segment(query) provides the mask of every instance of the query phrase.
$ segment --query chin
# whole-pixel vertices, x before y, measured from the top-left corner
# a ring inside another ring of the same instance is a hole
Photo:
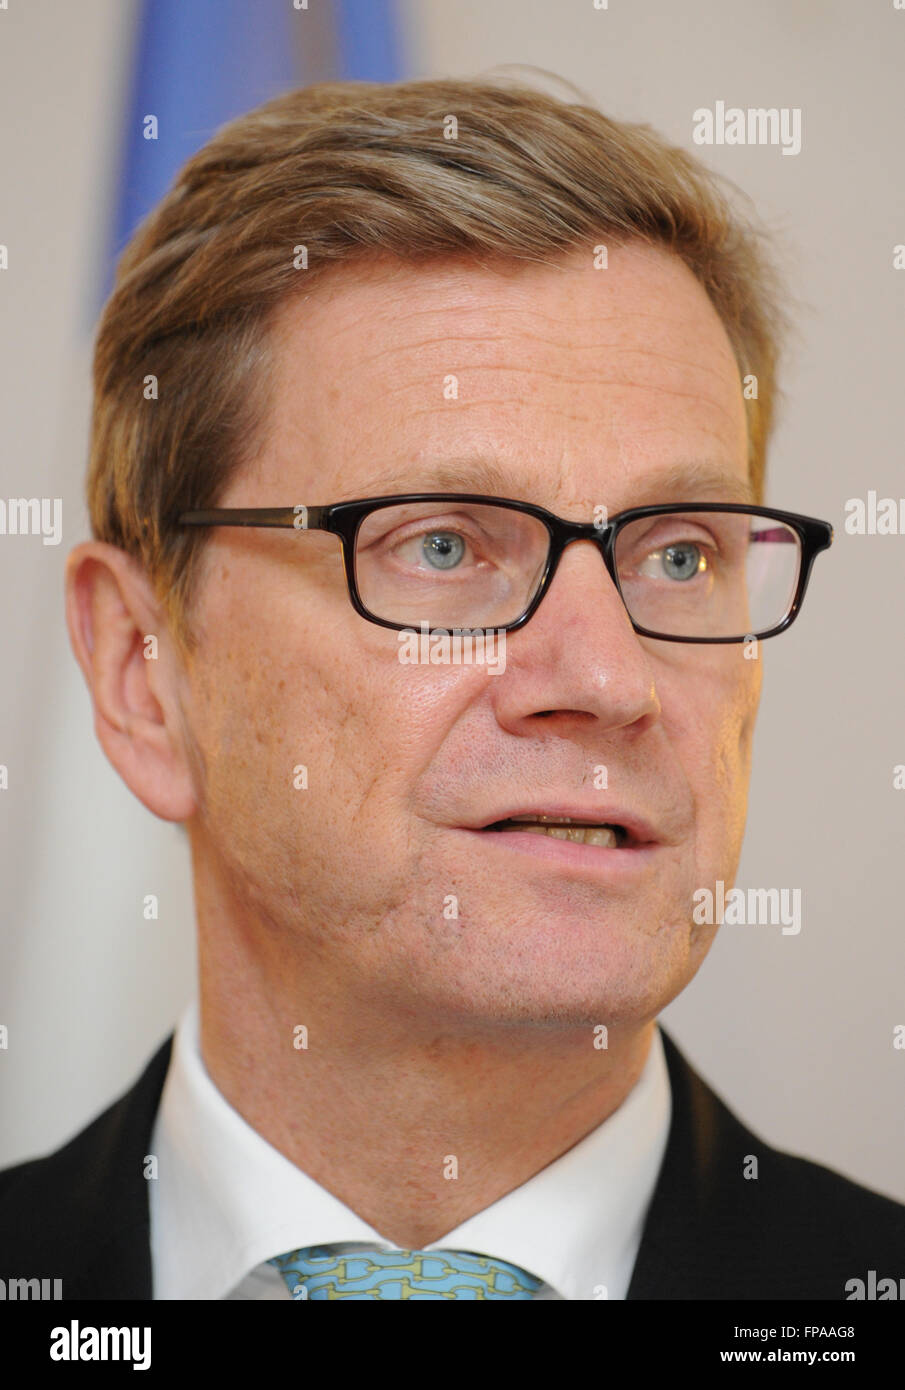
[[[503,934],[492,923],[476,922],[465,931],[457,947],[422,962],[418,972],[419,998],[432,997],[439,1012],[502,1026],[522,1022],[554,1025],[638,1027],[654,1018],[692,979],[700,959],[691,947],[692,927],[686,922],[653,935],[627,924],[570,922],[567,915],[553,924],[549,919],[532,924],[522,921],[514,931],[511,921]]]

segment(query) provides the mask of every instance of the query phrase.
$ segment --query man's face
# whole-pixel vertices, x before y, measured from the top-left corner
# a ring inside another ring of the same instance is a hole
[[[317,531],[216,530],[211,533],[193,618],[200,638],[180,697],[196,760],[199,810],[191,825],[195,854],[228,885],[229,914],[272,963],[289,961],[334,981],[344,997],[448,1027],[520,1021],[633,1024],[652,1018],[693,977],[715,931],[692,923],[694,889],[733,880],[741,847],[760,662],[743,659],[742,645],[686,645],[638,637],[593,543],[570,544],[537,612],[523,629],[507,634],[505,666],[402,664],[398,634],[361,619],[348,602],[338,538]],[[576,521],[660,501],[735,501],[747,473],[746,426],[738,372],[725,331],[700,285],[676,257],[634,245],[610,251],[608,269],[593,270],[590,252],[548,267],[372,264],[338,271],[309,297],[284,305],[277,321],[273,415],[260,454],[218,501],[223,506],[293,506],[413,491],[476,491],[528,500]],[[601,850],[539,835],[479,829],[507,816],[537,812],[605,822],[633,816],[649,824],[657,844],[646,850]],[[695,462],[710,465],[727,486],[667,478]],[[500,476],[495,488],[476,470],[493,462]],[[307,790],[294,787],[293,770],[307,768]]]

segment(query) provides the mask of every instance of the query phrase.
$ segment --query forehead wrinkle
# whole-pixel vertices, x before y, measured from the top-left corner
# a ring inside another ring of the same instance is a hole
[[[652,382],[648,384],[602,378],[592,375],[586,378],[572,374],[553,374],[541,368],[492,366],[480,368],[497,374],[501,372],[524,376],[529,380],[540,374],[545,380],[567,385],[592,380],[596,386],[613,387],[628,391],[654,392],[658,399],[666,396],[690,401],[714,409],[732,425],[736,424],[735,411],[715,397],[665,387]],[[533,403],[529,400],[480,394],[457,400],[456,405],[460,413],[477,408],[520,408]],[[549,402],[544,407],[544,418],[555,417],[581,423],[591,423],[595,416],[571,411],[566,407]],[[380,390],[384,401],[407,396],[417,387],[417,380],[403,384],[388,384]],[[413,421],[425,417],[436,418],[439,406],[433,401],[426,405],[410,408],[406,412],[406,420]],[[648,428],[640,424],[631,431],[637,437],[671,428],[669,420],[661,420]],[[383,438],[386,429],[381,425],[373,428]],[[473,368],[460,368],[456,375],[466,375]],[[428,373],[423,380],[434,383],[434,377]]]
[[[494,322],[504,314],[530,315],[543,321],[567,324],[570,336],[562,339],[525,327],[519,330],[519,341],[574,355],[617,353],[621,359],[655,359],[665,367],[673,366],[690,373],[703,373],[720,378],[723,366],[730,365],[739,370],[729,342],[721,342],[720,363],[707,365],[653,343],[639,345],[624,342],[624,335],[617,332],[610,338],[583,339],[580,335],[581,322],[570,315],[543,315],[528,306],[524,308],[501,306],[493,311]],[[357,371],[366,363],[370,365],[435,348],[453,350],[457,347],[480,344],[497,348],[505,345],[505,337],[493,324],[474,332],[461,329],[405,339],[368,350],[357,358],[353,368]],[[563,380],[563,373],[552,373],[548,367],[488,362],[470,362],[467,366],[490,371],[520,371],[526,374],[542,372],[556,380]],[[596,316],[593,327],[598,328],[601,322],[612,322],[617,328],[634,319],[664,322],[662,314],[636,311]],[[462,310],[433,308],[397,313],[387,321],[397,324],[412,315],[416,317],[444,315]],[[332,338],[358,329],[367,321],[372,341],[374,324],[362,315],[347,325],[331,323]],[[592,373],[593,379],[601,385],[638,385],[622,378],[602,379]],[[471,314],[488,314],[485,305],[467,310]],[[294,354],[286,352],[288,368]]]
[[[688,318],[686,313],[672,318],[662,312],[620,309],[610,312],[595,311],[591,320],[587,321],[569,305],[558,313],[545,313],[530,305],[522,306],[494,305],[492,312],[483,304],[467,310],[438,307],[424,312],[445,317],[452,313],[458,318],[478,316],[487,326],[486,332],[477,336],[495,337],[495,326],[501,318],[516,316],[525,320],[524,326],[517,329],[520,335],[566,347],[604,347],[621,344],[622,334],[618,331],[637,322],[652,323],[672,333],[677,329],[687,330]],[[731,344],[724,326],[714,312],[713,328],[714,346],[718,341],[728,356],[732,355]],[[617,331],[612,336],[586,343],[574,343],[573,335],[600,329],[608,326]],[[566,327],[570,336],[561,339],[552,338],[547,330],[533,329],[534,324]],[[634,347],[626,346],[625,351],[658,352],[657,343],[645,343]],[[405,321],[406,313],[394,314],[390,321],[394,323]],[[443,337],[454,336],[445,331]]]
[[[715,398],[702,396],[698,391],[664,385],[658,380],[640,381],[630,376],[605,376],[591,367],[582,371],[575,369],[555,370],[545,363],[528,363],[517,360],[505,362],[468,361],[459,364],[451,363],[457,374],[480,372],[533,377],[542,376],[552,382],[589,381],[601,387],[654,391],[659,395],[672,395],[689,399],[704,400],[715,405],[719,404]],[[436,368],[425,368],[397,387],[389,387],[381,392],[382,397],[389,391],[404,392],[436,381]],[[715,376],[720,380],[718,372],[699,364],[689,365],[690,369],[711,378]],[[386,355],[407,349],[386,349],[368,359],[369,363],[377,361]],[[359,373],[363,364],[360,358],[350,369]],[[680,363],[681,359],[664,357],[662,361]]]
[[[577,410],[570,406],[550,403],[544,410],[545,420],[561,421],[569,425],[578,424],[586,427],[595,423],[598,415]],[[461,420],[475,409],[496,409],[502,413],[525,404],[507,395],[503,398],[489,397],[458,402],[458,415]],[[639,441],[652,436],[659,437],[673,432],[675,421],[662,420],[647,424],[638,421],[630,430],[631,441]],[[362,430],[359,452],[367,451],[370,438],[376,441],[375,455],[379,455],[386,447],[386,432],[381,426]],[[425,418],[432,425],[438,412],[433,404],[413,408],[406,412],[406,421],[417,422]],[[697,429],[713,441],[718,455],[730,447],[718,429],[701,423]],[[448,457],[454,460],[475,457],[469,453],[467,445],[458,450],[452,442]],[[423,450],[419,450],[412,460],[420,467],[429,467]],[[506,458],[505,441],[501,456],[495,453],[491,445],[481,457]],[[692,402],[700,399],[693,393],[674,393],[678,395],[688,394]],[[724,414],[729,415],[716,401],[709,402]],[[395,468],[386,474],[398,481]],[[517,444],[517,431],[507,431]],[[739,500],[755,500],[750,493]]]
[[[552,383],[592,383],[595,387],[655,391],[660,395],[705,401],[729,415],[731,410],[712,396],[663,384],[652,373],[650,381],[638,381],[630,373],[602,376],[593,363],[583,367],[578,361],[558,371],[544,360],[522,361],[516,351],[514,358],[507,361],[466,360],[460,363],[450,360],[443,366],[458,373],[481,372],[533,379],[541,376]],[[715,382],[718,392],[727,382],[721,366],[688,361],[687,357],[664,352],[652,347],[626,347],[596,342],[588,344],[570,344],[568,350],[574,354],[600,353],[610,349],[621,358],[636,357],[655,360],[657,367],[677,367],[690,374],[701,375]],[[389,345],[358,358],[349,368],[357,373],[388,358],[392,360],[419,352],[424,348],[441,347],[451,352],[460,344],[499,342],[486,336],[443,335],[439,337]],[[435,369],[425,367],[409,380],[381,387],[381,396],[404,394],[426,383],[435,384]],[[734,367],[734,383],[740,387],[737,364],[731,354],[723,360]],[[528,334],[526,340],[540,342],[549,347],[549,340]],[[609,362],[610,368],[618,367],[618,363]]]
[[[563,351],[584,353],[614,350],[624,356],[655,357],[667,364],[677,365],[690,371],[702,371],[715,375],[724,363],[736,361],[729,347],[722,355],[723,361],[717,365],[710,365],[697,361],[689,361],[687,354],[676,354],[655,343],[636,344],[626,343],[617,338],[595,338],[588,341],[579,340],[574,336],[560,340],[551,338],[549,334],[525,329],[519,332],[519,338]],[[377,360],[384,355],[419,351],[427,347],[482,343],[497,345],[506,341],[505,336],[489,326],[486,330],[473,332],[444,330],[438,334],[415,338],[411,337],[390,344],[369,354],[369,360]],[[574,321],[569,321],[571,329],[578,328]]]
[[[603,380],[591,373],[580,375],[570,372],[554,373],[542,367],[523,365],[483,364],[465,364],[457,367],[451,374],[457,377],[470,378],[474,372],[533,380],[540,376],[547,382],[569,386],[593,381],[601,386],[630,387],[636,383]],[[437,373],[426,372],[406,382],[381,386],[381,400],[423,392],[429,387],[432,397],[436,394]],[[509,395],[501,397],[480,393],[457,399],[455,404],[460,408],[477,405],[522,406],[533,401]],[[408,414],[435,413],[439,407],[433,400],[422,411],[414,410]],[[665,394],[661,389],[652,383],[650,386],[637,385],[637,389]],[[543,413],[562,409],[551,402],[543,405]],[[687,392],[694,399],[704,399]]]

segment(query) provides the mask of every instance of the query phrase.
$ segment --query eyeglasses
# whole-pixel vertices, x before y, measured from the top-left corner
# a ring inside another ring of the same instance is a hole
[[[815,556],[833,543],[831,524],[795,513],[748,505],[685,503],[630,508],[601,523],[567,521],[541,507],[522,501],[464,493],[415,493],[306,507],[198,510],[181,513],[178,523],[189,526],[259,527],[325,531],[340,537],[349,598],[362,618],[386,628],[455,631],[487,629],[511,631],[522,627],[535,613],[554,576],[566,545],[586,539],[596,544],[637,634],[675,642],[726,643],[767,638],[787,629],[800,611]]]

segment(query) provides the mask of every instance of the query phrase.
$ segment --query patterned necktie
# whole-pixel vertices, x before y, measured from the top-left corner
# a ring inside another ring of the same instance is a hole
[[[328,1245],[308,1247],[274,1257],[269,1262],[279,1270],[293,1298],[310,1300],[349,1299],[358,1300],[531,1299],[543,1281],[511,1263],[481,1255],[449,1250],[434,1251],[370,1250],[342,1253]]]

